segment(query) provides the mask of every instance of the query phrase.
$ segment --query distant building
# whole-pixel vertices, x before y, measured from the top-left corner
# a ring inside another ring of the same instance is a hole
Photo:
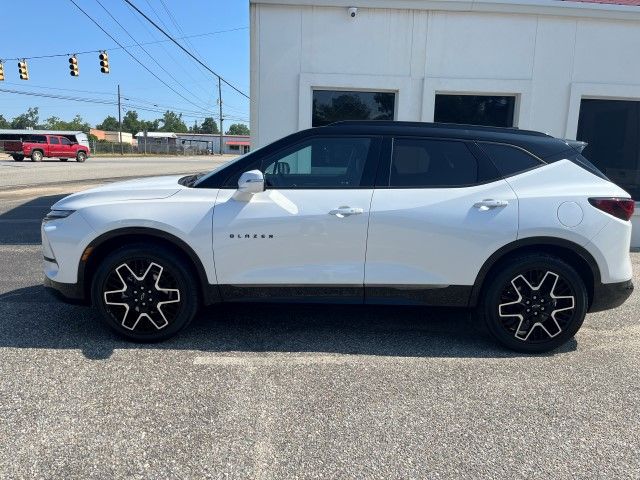
[[[175,133],[171,132],[139,132],[135,135],[138,146],[138,151],[142,153],[180,153],[181,151],[177,145],[177,137]]]
[[[90,134],[95,136],[99,140],[104,140],[109,142],[120,143],[120,133],[116,131],[107,131],[96,129],[90,129]],[[126,132],[122,132],[122,143],[134,145],[136,141],[131,133]]]
[[[188,150],[207,150],[213,153],[220,153],[220,134],[204,134],[182,133],[177,133],[178,143],[178,147],[182,146]],[[240,135],[222,135],[223,147],[223,154],[243,154],[250,151],[250,136]]]

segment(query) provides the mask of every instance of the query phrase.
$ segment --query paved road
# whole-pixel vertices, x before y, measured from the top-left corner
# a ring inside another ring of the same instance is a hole
[[[0,154],[0,191],[26,186],[59,184],[65,182],[90,181],[105,179],[116,179],[128,177],[137,177],[185,173],[185,174],[211,170],[221,163],[229,161],[233,156],[157,157],[91,157],[84,163],[78,163],[74,161],[61,162],[56,159],[46,159],[42,162],[35,163],[30,161],[16,162],[10,159],[5,154]]]
[[[179,337],[158,345],[135,345],[120,340],[99,323],[96,313],[90,308],[59,303],[40,286],[39,219],[64,189],[81,187],[69,184],[43,197],[37,193],[18,195],[0,192],[0,478],[532,478],[640,478],[640,295],[636,292],[625,306],[612,312],[590,315],[575,340],[551,356],[512,355],[494,345],[465,311],[387,308],[248,305],[216,308],[202,312],[191,327]],[[636,284],[640,284],[640,254],[633,254]]]

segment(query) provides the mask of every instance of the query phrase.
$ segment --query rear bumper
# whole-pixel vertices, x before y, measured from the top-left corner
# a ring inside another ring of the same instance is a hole
[[[44,281],[44,286],[56,296],[64,301],[71,303],[86,303],[85,292],[81,285],[76,283],[72,284],[66,283],[56,282],[45,276]]]
[[[612,309],[620,306],[627,300],[634,290],[634,286],[632,280],[622,282],[606,284],[600,283],[594,287],[594,294],[592,303],[589,312],[595,312]]]

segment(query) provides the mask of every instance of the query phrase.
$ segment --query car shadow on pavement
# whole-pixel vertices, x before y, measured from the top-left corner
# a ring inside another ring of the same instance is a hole
[[[13,208],[0,213],[0,245],[32,245],[41,243],[40,226],[43,217],[49,212],[52,205],[67,195],[56,195],[42,196],[23,203]]]
[[[503,358],[526,356],[501,348],[486,334],[471,311],[456,309],[386,306],[283,304],[225,304],[203,309],[192,324],[175,337],[162,343],[138,344],[121,339],[100,321],[97,311],[89,307],[62,303],[42,286],[30,286],[0,294],[0,347],[20,348],[80,349],[87,358],[99,360],[109,358],[116,349],[190,350],[213,353],[313,353],[399,357],[456,357]],[[575,350],[578,343],[573,339],[564,346],[549,355]]]

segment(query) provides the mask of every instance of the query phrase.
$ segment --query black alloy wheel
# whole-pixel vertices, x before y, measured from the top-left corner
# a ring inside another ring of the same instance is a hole
[[[514,350],[531,353],[548,351],[558,347],[574,336],[584,321],[588,305],[588,298],[584,282],[574,269],[559,258],[542,254],[522,257],[504,265],[495,276],[486,292],[483,308],[484,317],[489,331],[502,344]]]
[[[182,262],[182,258],[162,247],[134,245],[119,249],[105,259],[99,266],[94,279],[92,291],[93,304],[98,307],[106,323],[118,333],[132,340],[139,341],[159,341],[170,337],[189,324],[196,312],[198,304],[197,290],[191,270]]]

